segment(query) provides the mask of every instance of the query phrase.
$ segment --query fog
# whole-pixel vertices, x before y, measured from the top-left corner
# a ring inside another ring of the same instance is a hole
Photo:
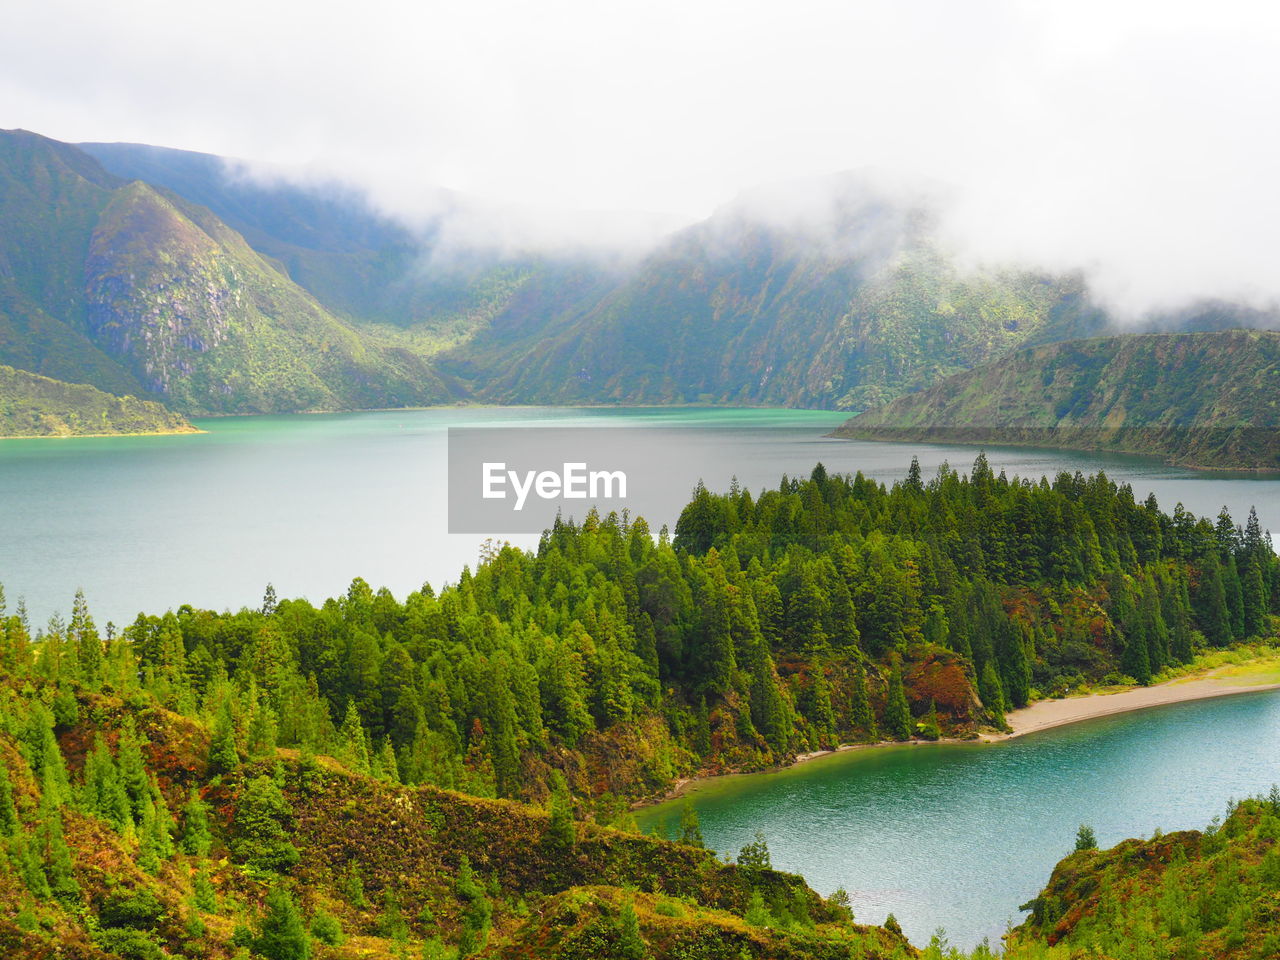
[[[1212,297],[1265,306],[1280,297],[1280,274],[1273,265],[1280,211],[1280,137],[1273,110],[1280,97],[1280,9],[1254,3],[1180,3],[804,0],[791,3],[549,0],[333,4],[231,0],[211,6],[136,0],[10,0],[0,36],[0,126],[21,126],[64,140],[128,140],[249,158],[317,180],[336,178],[367,190],[373,203],[412,223],[438,214],[443,188],[473,199],[449,221],[463,243],[642,246],[672,226],[700,220],[757,184],[800,183],[844,170],[877,170],[902,183],[930,184],[945,235],[970,261],[1087,270],[1100,297],[1129,315]],[[790,217],[785,193],[767,207]]]

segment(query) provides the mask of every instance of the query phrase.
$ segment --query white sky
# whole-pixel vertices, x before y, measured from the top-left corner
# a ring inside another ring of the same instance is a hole
[[[1087,266],[1112,301],[1140,309],[1202,295],[1237,296],[1260,304],[1280,295],[1280,123],[1280,6],[1254,2],[995,2],[991,0],[793,0],[765,3],[748,0],[488,0],[354,3],[155,0],[7,0],[0,15],[0,127],[24,127],[64,140],[129,140],[193,149],[335,173],[367,187],[387,208],[415,213],[431,184],[540,208],[645,211],[696,220],[752,184],[868,167],[954,186],[951,224],[978,257],[1064,267]]]

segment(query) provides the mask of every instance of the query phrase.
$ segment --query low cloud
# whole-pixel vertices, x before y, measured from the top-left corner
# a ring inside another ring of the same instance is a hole
[[[525,247],[642,247],[671,226],[701,220],[754,184],[805,180],[843,170],[886,170],[905,183],[943,184],[942,229],[973,263],[1011,262],[1055,270],[1085,269],[1105,302],[1133,317],[1211,297],[1266,307],[1280,297],[1280,274],[1272,264],[1280,213],[1280,132],[1272,116],[1280,95],[1280,9],[1238,0],[1218,3],[982,0],[727,2],[553,0],[535,5],[499,0],[422,4],[375,0],[358,11],[297,2],[264,4],[227,0],[213,17],[203,8],[129,0],[106,6],[81,0],[18,0],[0,37],[0,95],[8,122],[66,140],[132,140],[248,157],[360,185],[378,207],[414,224],[438,216],[443,195],[487,199],[449,209],[448,229],[463,242]],[[642,212],[638,215],[564,214],[565,210]]]

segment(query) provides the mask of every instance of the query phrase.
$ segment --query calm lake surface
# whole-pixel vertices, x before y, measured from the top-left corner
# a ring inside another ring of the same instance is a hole
[[[778,773],[721,778],[701,785],[688,797],[698,811],[707,845],[724,853],[738,851],[760,829],[767,839],[775,867],[800,873],[824,895],[843,885],[850,894],[856,918],[879,923],[892,911],[913,943],[922,946],[940,925],[954,944],[971,947],[986,936],[996,945],[1009,920],[1021,922],[1019,907],[1042,889],[1055,863],[1072,850],[1078,824],[1094,825],[1101,847],[1160,830],[1200,829],[1225,812],[1227,800],[1264,792],[1280,778],[1280,690],[1174,705],[1089,721],[995,744],[895,746],[835,754]],[[640,824],[647,831],[661,821],[670,836],[678,836],[679,802],[644,811]]]
[[[640,499],[653,530],[674,522],[698,479],[723,490],[734,475],[751,490],[775,485],[783,473],[806,475],[819,460],[833,471],[860,471],[888,482],[902,478],[914,452],[928,476],[944,461],[967,469],[976,448],[826,440],[842,415],[815,411],[660,409],[458,408],[329,415],[201,420],[205,435],[0,442],[0,575],[11,604],[22,595],[35,623],[69,609],[74,590],[83,587],[100,624],[189,603],[218,609],[257,605],[268,581],[284,596],[305,596],[317,602],[343,591],[356,575],[401,595],[427,581],[438,587],[475,562],[484,537],[447,534],[447,429],[452,426],[583,426],[660,428],[666,433],[653,458],[665,466],[662,481]],[[1276,764],[1280,697],[1251,695],[1099,721],[995,746],[933,746],[845,754],[776,776],[722,781],[695,795],[710,844],[734,851],[762,828],[780,867],[800,871],[823,893],[845,885],[860,917],[879,922],[891,909],[918,944],[941,922],[959,943],[999,934],[1017,906],[1035,894],[1083,821],[1095,825],[1104,844],[1157,828],[1200,827],[1232,797],[1258,791],[1280,778]],[[1240,521],[1255,504],[1265,526],[1280,530],[1280,479],[1195,473],[1129,457],[988,448],[993,468],[1024,476],[1102,469],[1131,483],[1140,499],[1153,490],[1167,510],[1180,500],[1195,513],[1213,515],[1225,504]],[[532,547],[537,537],[525,535],[511,542]]]

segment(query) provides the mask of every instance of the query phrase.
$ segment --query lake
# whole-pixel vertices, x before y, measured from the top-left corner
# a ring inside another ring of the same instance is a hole
[[[356,575],[401,595],[428,582],[438,587],[476,561],[484,536],[447,534],[447,429],[462,426],[647,428],[642,435],[666,437],[652,457],[664,466],[664,482],[643,506],[652,529],[674,522],[698,479],[723,490],[735,475],[751,490],[776,484],[783,473],[806,475],[820,459],[831,471],[861,471],[888,482],[903,477],[914,452],[928,476],[945,460],[962,469],[972,463],[976,448],[831,440],[823,438],[844,416],[824,411],[661,408],[495,408],[470,407],[323,415],[199,419],[205,434],[159,437],[0,440],[0,577],[11,604],[22,595],[35,622],[42,623],[55,611],[68,612],[74,590],[84,588],[97,619],[124,624],[140,611],[157,612],[185,603],[219,609],[258,604],[269,581],[281,596],[305,596],[314,601],[343,592]],[[1154,489],[1167,510],[1180,499],[1192,511],[1214,515],[1227,504],[1240,521],[1255,503],[1266,526],[1280,529],[1280,479],[1201,474],[1130,457],[989,448],[993,468],[1030,476],[1101,468],[1132,483],[1139,499]],[[534,546],[536,535],[507,537],[518,545]]]
[[[1200,829],[1225,812],[1227,800],[1264,792],[1280,778],[1280,690],[1161,707],[1098,719],[993,744],[929,744],[879,747],[828,756],[776,773],[721,778],[703,783],[689,797],[699,815],[707,846],[732,853],[763,831],[776,868],[801,873],[824,895],[843,885],[850,894],[856,918],[879,924],[892,911],[913,943],[924,945],[937,927],[944,927],[952,942],[970,948],[986,936],[996,945],[1009,920],[1021,921],[1018,906],[1039,894],[1057,861],[1071,851],[1079,824],[1094,826],[1101,847],[1158,830]],[[641,826],[647,831],[660,821],[671,837],[679,834],[680,802],[642,811]]]

